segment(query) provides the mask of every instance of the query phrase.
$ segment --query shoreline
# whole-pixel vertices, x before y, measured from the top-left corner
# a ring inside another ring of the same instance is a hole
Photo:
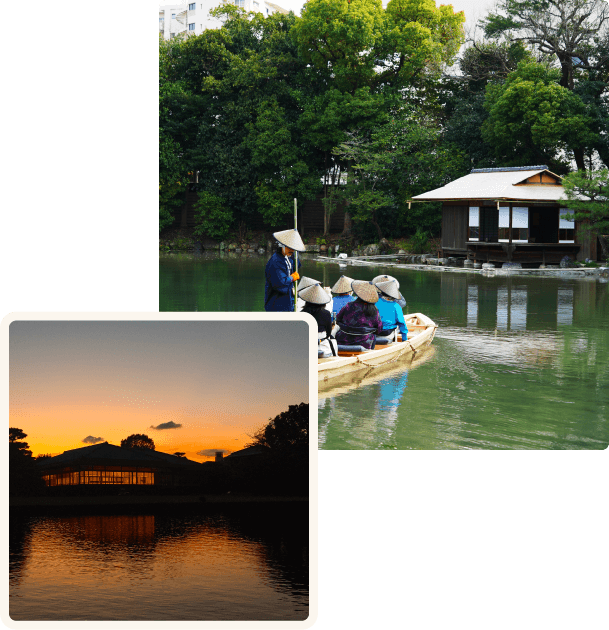
[[[99,496],[9,497],[9,510],[24,508],[89,507],[100,507],[109,506],[134,507],[172,505],[176,507],[194,505],[199,506],[225,504],[251,504],[297,502],[308,502],[308,497],[290,497],[282,496],[211,494],[200,493],[191,495],[149,495]]]
[[[474,269],[460,267],[428,264],[419,264],[392,262],[383,260],[362,260],[355,258],[340,259],[321,256],[317,256],[315,260],[325,263],[333,263],[342,265],[384,267],[393,267],[399,269],[448,273],[480,274],[489,277],[500,276],[548,277],[574,279],[587,279],[605,281],[609,278],[609,267],[605,266],[582,268],[553,268],[539,269],[505,268],[492,268]]]

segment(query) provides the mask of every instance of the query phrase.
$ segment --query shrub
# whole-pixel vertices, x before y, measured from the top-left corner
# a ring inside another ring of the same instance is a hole
[[[197,237],[207,236],[212,238],[221,240],[226,237],[231,227],[233,220],[232,212],[224,206],[221,198],[206,191],[202,191],[198,193],[198,200],[194,205],[195,227],[193,234]]]

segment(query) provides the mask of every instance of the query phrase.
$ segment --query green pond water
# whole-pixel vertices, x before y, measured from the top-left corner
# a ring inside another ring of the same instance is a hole
[[[602,281],[561,278],[487,277],[477,274],[417,271],[387,267],[328,264],[305,258],[300,274],[318,279],[329,287],[343,274],[366,281],[384,272],[397,278],[408,305],[405,312],[424,312],[439,325],[431,351],[419,357],[396,362],[390,369],[364,371],[354,380],[321,386],[318,400],[319,448],[329,449],[605,449],[609,443],[609,309],[608,284]],[[265,256],[221,256],[215,254],[196,259],[190,255],[167,256],[160,260],[160,311],[263,311]]]

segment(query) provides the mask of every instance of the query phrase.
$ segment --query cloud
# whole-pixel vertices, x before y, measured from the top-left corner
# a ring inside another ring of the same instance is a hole
[[[205,449],[198,452],[197,451],[197,455],[209,457],[212,457],[216,455],[216,453],[221,452],[223,455],[231,453],[232,451],[226,449],[216,448],[218,449],[211,448],[213,449]]]
[[[150,428],[158,430],[169,429],[174,429],[181,428],[183,424],[179,424],[172,422],[174,421],[170,421],[168,422],[162,423],[156,426],[151,425]]]
[[[103,437],[96,437],[89,435],[82,440],[82,443],[89,444],[94,444],[105,441]]]

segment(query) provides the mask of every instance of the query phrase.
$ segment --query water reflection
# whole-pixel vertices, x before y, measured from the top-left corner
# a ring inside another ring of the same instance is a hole
[[[10,576],[10,616],[16,620],[87,619],[164,620],[182,619],[201,620],[305,619],[308,615],[308,536],[306,508],[284,509],[288,516],[274,509],[267,512],[191,514],[172,517],[158,514],[15,518],[11,519]]]
[[[429,279],[396,272],[412,310],[424,311],[440,325],[434,343],[436,351],[432,359],[408,375],[407,385],[402,390],[397,375],[360,385],[357,391],[336,391],[320,397],[319,420],[319,446],[326,449],[360,448],[435,448],[602,449],[609,443],[609,359],[605,350],[609,345],[609,303],[605,284],[556,279],[496,278],[464,274],[441,274]],[[385,387],[399,395],[390,405],[383,404]]]
[[[531,321],[531,327],[537,330],[544,328],[555,328],[560,325],[571,325],[573,320],[576,284],[564,285],[554,283],[543,287],[528,283],[518,278],[507,278],[503,284],[490,283],[483,277],[452,274],[443,274],[441,284],[441,300],[442,308],[450,311],[450,316],[453,324],[476,328],[495,329],[501,331],[522,331],[527,329],[527,322]],[[590,284],[586,283],[587,289],[591,288]]]

